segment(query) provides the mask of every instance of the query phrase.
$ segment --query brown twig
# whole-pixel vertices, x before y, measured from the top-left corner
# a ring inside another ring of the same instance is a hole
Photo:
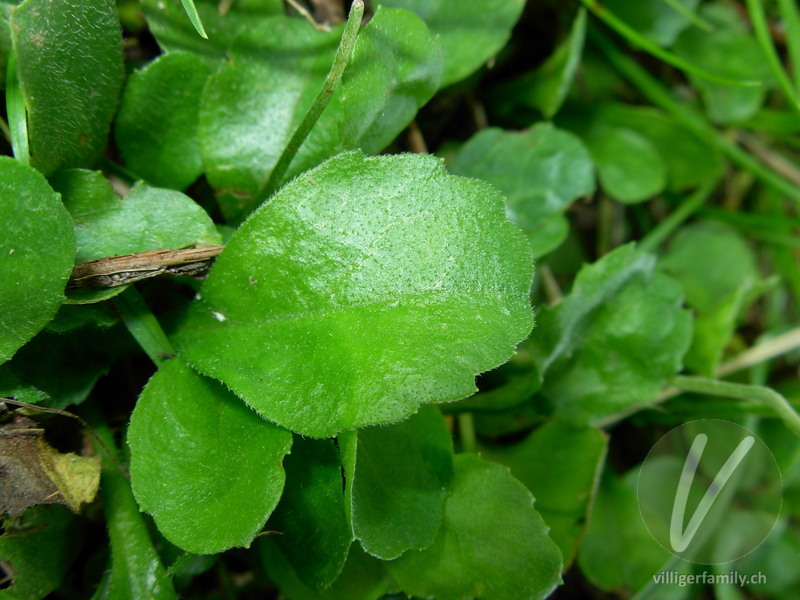
[[[67,286],[68,289],[85,288],[111,288],[129,284],[165,274],[201,277],[205,275],[216,257],[220,254],[224,246],[211,246],[209,247],[182,249],[178,250],[164,249],[99,259],[75,266]]]

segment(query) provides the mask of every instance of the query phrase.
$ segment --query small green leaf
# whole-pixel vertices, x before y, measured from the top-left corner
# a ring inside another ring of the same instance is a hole
[[[182,190],[198,178],[203,169],[199,146],[199,110],[201,94],[210,73],[204,61],[196,55],[183,52],[175,52],[160,57],[145,68],[132,74],[125,89],[115,127],[115,138],[121,154],[130,169],[153,185]]]
[[[447,86],[463,79],[492,59],[508,41],[513,27],[521,15],[525,3],[524,0],[485,0],[481,2],[464,2],[457,0],[377,0],[376,4],[382,6],[407,9],[415,13],[426,22],[432,33],[439,36],[444,50],[444,69],[441,85]]]
[[[536,257],[546,254],[562,243],[566,237],[568,225],[563,214],[573,201],[594,192],[594,169],[590,155],[580,140],[572,134],[558,129],[549,124],[539,124],[525,132],[507,132],[494,128],[486,129],[473,136],[460,150],[449,165],[449,169],[455,174],[478,178],[493,184],[507,196],[507,216],[527,234]]]
[[[671,46],[683,30],[687,29],[691,24],[689,19],[669,5],[668,0],[638,0],[634,3],[627,0],[604,0],[603,4],[607,9],[629,25],[660,46],[667,47]],[[700,0],[675,0],[692,13],[697,7]],[[706,34],[702,30],[700,34]]]
[[[416,411],[419,404],[456,400],[475,392],[474,376],[507,360],[516,344],[530,332],[532,317],[528,298],[533,266],[524,236],[506,219],[501,196],[485,183],[447,175],[441,161],[421,154],[366,158],[357,152],[335,157],[287,185],[240,227],[222,252],[176,337],[184,357],[201,371],[221,380],[266,418],[304,435],[327,438],[342,430],[400,420]]]
[[[650,278],[638,278],[631,281],[592,315],[591,322],[580,337],[581,347],[576,353],[553,364],[546,375],[541,393],[553,407],[554,414],[580,422],[592,421],[653,402],[668,378],[681,369],[683,357],[690,344],[692,327],[690,314],[681,308],[683,294],[679,284],[657,272]]]
[[[204,29],[202,21],[198,13],[193,0],[181,0],[183,6],[190,21],[197,32],[203,39],[209,39]]]
[[[725,166],[724,161],[718,149],[699,137],[689,129],[665,115],[655,108],[617,104],[610,104],[602,106],[594,119],[599,122],[624,128],[635,131],[645,137],[658,151],[666,166],[669,190],[680,191],[699,186],[720,176]]]
[[[263,421],[220,384],[195,373],[179,359],[173,359],[159,370],[144,389],[131,418],[128,439],[131,450],[131,477],[135,495],[142,510],[152,514],[161,532],[173,543],[190,552],[202,554],[219,552],[235,546],[248,546],[263,526],[281,496],[285,476],[281,461],[291,446],[291,434]]]
[[[625,203],[638,203],[649,199],[664,190],[666,183],[666,166],[659,152],[647,138],[634,130],[606,125],[598,124],[587,133],[584,140],[595,162],[602,187],[612,198]]]
[[[347,497],[353,533],[367,552],[385,560],[396,558],[409,549],[423,550],[432,543],[440,526],[446,492],[452,473],[452,441],[450,433],[438,409],[431,406],[424,406],[410,419],[388,427],[370,427],[347,433],[347,444],[340,438],[341,447],[351,446],[342,454],[347,481]]]
[[[14,576],[10,586],[0,590],[0,599],[17,600],[37,600],[44,597],[57,588],[80,550],[82,536],[77,534],[74,515],[65,507],[57,506],[38,506],[28,510],[14,522],[5,521],[4,532],[0,537],[0,558],[5,564],[5,571],[13,570]]]
[[[508,466],[512,474],[524,484],[534,494],[537,509],[550,529],[550,536],[558,545],[567,565],[571,562],[578,548],[585,530],[596,481],[602,469],[609,437],[598,429],[573,425],[555,419],[537,429],[520,443],[509,446],[492,448],[482,453],[485,457]]]
[[[99,172],[80,170],[61,171],[51,179],[52,185],[62,194],[64,203],[75,222],[78,248],[75,262],[84,262],[104,257],[165,248],[177,249],[194,245],[203,246],[221,244],[221,238],[208,214],[192,199],[177,191],[152,187],[143,183],[137,184],[125,198],[117,198],[109,183]]]
[[[315,589],[327,588],[338,578],[344,566],[352,538],[345,512],[341,466],[338,449],[332,440],[314,440],[295,437],[291,453],[284,461],[286,472],[286,484],[281,500],[267,523],[267,529],[280,533],[275,539],[277,546],[303,584]]]
[[[163,50],[168,53],[183,50],[199,56],[207,61],[208,66],[214,69],[226,58],[226,53],[239,33],[254,26],[258,28],[262,22],[271,17],[285,14],[284,0],[238,0],[229,4],[228,10],[220,15],[221,0],[194,0],[195,8],[209,39],[198,37],[196,29],[188,19],[185,10],[176,1],[152,0],[142,0],[141,4],[150,30]]]
[[[761,278],[754,254],[745,240],[734,230],[720,224],[711,222],[701,222],[683,228],[675,237],[670,246],[659,262],[659,268],[679,280],[683,286],[687,302],[696,312],[693,341],[684,361],[687,367],[707,376],[713,376],[735,329],[740,315],[755,298],[752,292]]]
[[[744,120],[753,116],[763,104],[766,97],[767,85],[774,83],[774,75],[761,49],[742,18],[735,13],[735,9],[721,4],[712,4],[703,12],[715,25],[714,31],[708,32],[693,28],[686,31],[680,36],[674,47],[675,53],[692,61],[700,67],[729,78],[761,81],[765,84],[757,87],[728,86],[688,74],[693,86],[699,91],[711,119],[719,123],[728,123]]]
[[[75,252],[75,237],[73,225],[58,196],[39,172],[8,157],[0,157],[0,213],[3,217],[0,227],[0,318],[0,363],[7,360],[54,317],[64,297],[63,291],[72,269]]]
[[[28,127],[32,165],[47,175],[61,168],[90,166],[106,145],[110,123],[115,113],[123,76],[121,33],[116,4],[113,0],[98,0],[91,2],[76,2],[72,0],[26,0],[12,11],[10,22],[18,76],[28,112]]]
[[[289,600],[378,600],[387,594],[389,586],[388,578],[382,562],[366,554],[357,544],[352,546],[340,577],[326,590],[313,590],[303,583],[278,546],[274,538],[264,537],[256,542],[264,567],[270,578],[277,583],[282,594]]]
[[[557,546],[547,535],[547,527],[533,506],[534,500],[529,491],[509,473],[507,468],[487,462],[472,454],[460,454],[455,457],[455,473],[445,506],[444,520],[435,542],[426,550],[408,552],[399,558],[386,564],[389,573],[407,594],[423,597],[434,597],[438,600],[461,600],[465,598],[480,598],[484,600],[536,600],[546,598],[560,582],[561,556]]]

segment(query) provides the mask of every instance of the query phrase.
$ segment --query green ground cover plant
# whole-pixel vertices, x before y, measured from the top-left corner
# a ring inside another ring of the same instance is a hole
[[[0,599],[92,599],[533,600],[548,598],[790,599],[800,594],[800,382],[800,210],[800,10],[794,0],[484,0],[310,0],[0,0],[0,130]],[[781,481],[764,484],[769,462],[736,476],[747,502],[726,498],[728,511],[702,543],[711,556],[742,547],[738,561],[710,566],[676,558],[649,531],[644,518],[673,496],[675,465],[658,461],[654,487],[637,496],[638,473],[651,447],[670,429],[702,419],[728,420],[755,432],[774,456]],[[656,573],[723,573],[764,574],[742,585],[721,581],[665,586],[654,581]],[[762,541],[752,536],[766,522],[771,533]]]

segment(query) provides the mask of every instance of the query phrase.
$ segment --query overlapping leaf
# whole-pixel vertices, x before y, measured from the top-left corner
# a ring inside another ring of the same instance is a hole
[[[0,213],[3,217],[0,227],[0,318],[0,363],[7,360],[54,317],[64,297],[64,288],[71,272],[75,253],[75,236],[72,221],[56,194],[40,173],[8,157],[0,157]]]
[[[261,419],[217,382],[196,374],[179,359],[174,359],[159,370],[145,388],[132,415],[128,438],[131,449],[131,478],[136,498],[142,510],[151,513],[163,534],[175,544],[189,551],[200,554],[219,552],[234,546],[248,546],[278,502],[283,489],[285,476],[281,461],[291,446],[291,434]]]
[[[399,420],[416,411],[419,404],[455,400],[475,392],[474,376],[505,361],[533,324],[528,296],[533,268],[525,237],[506,219],[501,196],[484,182],[448,176],[439,160],[427,156],[407,155],[367,158],[356,152],[335,157],[286,186],[236,232],[217,261],[176,338],[185,358],[201,371],[219,379],[266,418],[304,435],[327,437],[345,429]]]

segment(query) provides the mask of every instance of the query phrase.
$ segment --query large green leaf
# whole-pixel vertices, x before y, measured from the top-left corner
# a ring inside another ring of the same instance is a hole
[[[513,27],[519,18],[525,4],[524,0],[485,0],[481,2],[465,2],[457,0],[376,0],[376,5],[406,9],[415,13],[425,21],[432,32],[440,37],[444,53],[444,70],[441,83],[443,87],[463,79],[489,61],[505,44],[509,38]]]
[[[179,359],[174,359],[159,370],[144,389],[131,418],[128,439],[131,450],[131,478],[136,498],[142,510],[152,514],[162,533],[172,542],[188,551],[201,554],[218,552],[234,546],[248,546],[264,524],[281,496],[285,477],[281,461],[292,445],[290,433],[262,420],[220,384],[195,373]]]
[[[531,330],[532,316],[528,298],[533,264],[524,236],[506,219],[501,196],[485,183],[447,175],[441,160],[419,154],[366,158],[357,152],[337,156],[287,185],[238,229],[218,259],[176,338],[185,358],[202,372],[221,380],[266,418],[304,435],[329,437],[344,429],[397,421],[415,412],[419,404],[456,400],[475,392],[474,376],[507,360],[516,344]]]
[[[353,534],[370,554],[386,560],[395,558],[409,549],[424,549],[432,543],[440,526],[447,487],[452,474],[452,441],[450,433],[438,409],[431,406],[423,406],[418,413],[406,421],[387,427],[364,428],[340,437],[347,484],[347,498]]]
[[[563,242],[567,234],[568,224],[563,214],[573,201],[594,191],[594,170],[591,157],[582,142],[573,134],[558,129],[549,124],[538,124],[525,133],[507,132],[494,128],[486,129],[477,134],[462,147],[448,167],[453,173],[482,179],[498,187],[507,197],[507,210],[509,217],[528,235],[535,257],[545,254]]]
[[[490,448],[483,456],[509,466],[512,474],[524,484],[535,496],[537,509],[550,529],[550,537],[558,544],[566,563],[571,562],[585,530],[595,485],[603,466],[608,439],[602,431],[589,427],[579,427],[555,419],[537,429],[520,443],[509,446]]]
[[[426,550],[408,552],[396,560],[386,563],[387,568],[402,590],[411,595],[423,597],[434,597],[438,600],[461,600],[465,598],[480,598],[484,600],[530,600],[546,598],[560,582],[561,556],[557,546],[547,535],[547,529],[541,517],[533,507],[534,500],[529,491],[502,466],[487,462],[472,454],[462,454],[455,457],[455,473],[445,506],[444,520],[435,542]]]
[[[268,530],[278,532],[275,542],[299,579],[307,586],[313,589],[327,588],[338,578],[344,566],[352,540],[351,532],[345,513],[341,464],[338,451],[333,441],[305,439],[298,436],[294,441],[291,454],[284,460],[287,476],[283,497],[267,523]]]
[[[153,185],[182,190],[200,176],[203,167],[199,147],[199,110],[201,93],[211,72],[198,55],[181,52],[161,56],[142,70],[134,72],[129,79],[123,95],[115,127],[117,145],[128,167],[135,173]]]
[[[75,253],[75,237],[73,225],[58,196],[38,172],[8,157],[0,157],[0,213],[3,217],[0,227],[0,313],[0,363],[7,360],[54,317],[64,298],[63,291],[72,269]]]
[[[26,511],[15,526],[8,523],[4,523],[4,533],[0,537],[0,558],[3,562],[5,571],[13,570],[14,576],[10,586],[0,590],[0,600],[39,600],[57,588],[80,549],[80,536],[76,535],[75,518],[66,507],[52,505],[34,507]]]
[[[98,172],[82,170],[69,170],[58,173],[50,181],[63,197],[64,203],[75,221],[77,240],[77,263],[104,257],[165,248],[177,249],[194,245],[202,246],[220,244],[221,238],[208,214],[192,199],[178,191],[152,187],[143,183],[138,183],[124,199],[115,195],[108,181]]]
[[[27,109],[28,130],[32,165],[47,174],[60,168],[90,166],[106,145],[110,123],[115,112],[123,78],[121,31],[115,2],[111,0],[97,0],[90,2],[77,2],[73,0],[26,0],[10,14],[17,73]]]

